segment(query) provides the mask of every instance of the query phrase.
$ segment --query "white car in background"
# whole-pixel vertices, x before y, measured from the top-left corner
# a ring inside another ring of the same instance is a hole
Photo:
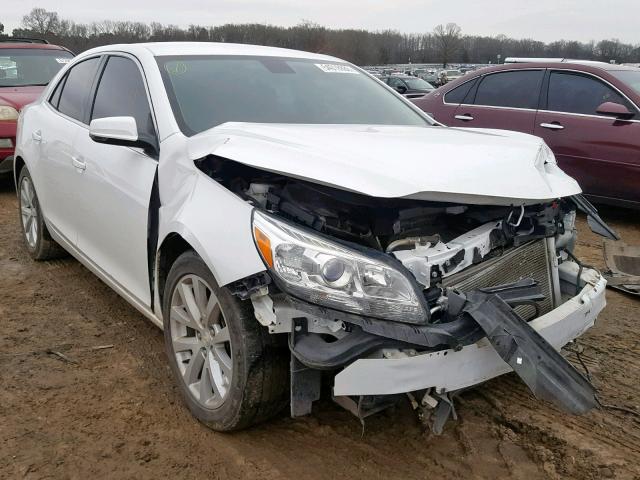
[[[552,153],[539,138],[508,132],[454,129],[439,126],[400,95],[355,66],[332,57],[282,49],[232,44],[158,43],[99,47],[77,56],[54,78],[38,101],[25,108],[19,117],[15,175],[26,247],[33,258],[42,261],[67,250],[164,331],[168,361],[189,409],[200,421],[217,430],[237,430],[272,416],[289,403],[293,416],[307,414],[320,394],[321,372],[331,372],[335,400],[362,417],[394,402],[398,395],[413,391],[427,408],[435,407],[434,430],[439,431],[451,412],[451,393],[515,369],[535,394],[578,414],[595,406],[594,389],[555,351],[591,326],[604,305],[605,282],[598,272],[576,263],[572,254],[576,205],[581,205],[578,185],[558,168]]]

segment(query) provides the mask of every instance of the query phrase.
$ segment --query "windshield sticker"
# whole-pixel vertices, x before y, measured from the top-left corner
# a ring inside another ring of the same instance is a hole
[[[171,75],[181,75],[187,72],[187,66],[184,62],[178,61],[173,61],[165,63],[164,67],[167,72]]]
[[[56,62],[60,64],[65,64],[69,63],[71,59],[69,58],[55,58]]]
[[[315,64],[316,68],[317,67],[326,73],[341,73],[358,74],[359,72],[350,66],[342,64]]]

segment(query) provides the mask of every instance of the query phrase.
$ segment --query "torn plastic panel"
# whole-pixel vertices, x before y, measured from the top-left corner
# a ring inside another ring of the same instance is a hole
[[[531,284],[527,285],[523,282],[519,285],[504,286],[499,288],[477,290],[465,296],[465,301],[462,311],[473,318],[481,327],[494,348],[503,360],[508,363],[534,394],[538,398],[544,399],[573,414],[582,414],[597,406],[596,391],[587,379],[583,376],[541,336],[520,317],[516,314],[512,307],[523,302],[535,301],[536,293]]]
[[[579,210],[586,214],[587,214],[587,222],[593,232],[598,234],[606,238],[614,240],[620,240],[619,234],[609,226],[600,217],[596,208],[595,208],[582,194],[571,196],[570,198]]]

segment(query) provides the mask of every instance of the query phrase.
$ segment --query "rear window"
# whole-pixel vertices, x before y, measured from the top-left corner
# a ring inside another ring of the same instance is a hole
[[[39,86],[46,86],[60,69],[73,58],[72,54],[64,50],[59,50],[31,48],[21,48],[17,49],[12,48],[8,49],[0,49],[0,87]]]
[[[541,84],[544,73],[544,70],[520,70],[490,74],[485,76],[481,81],[476,94],[474,104],[479,105],[517,108],[536,109],[538,105]]]
[[[90,90],[100,61],[99,57],[95,57],[81,62],[73,66],[66,75],[66,79],[61,91],[57,107],[60,112],[70,117],[80,121],[84,121],[87,110]],[[56,96],[57,92],[55,92],[54,97]]]

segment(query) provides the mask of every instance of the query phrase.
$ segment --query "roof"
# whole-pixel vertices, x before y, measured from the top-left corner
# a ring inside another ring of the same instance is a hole
[[[529,66],[533,64],[538,67],[542,66],[549,67],[557,67],[561,65],[579,65],[591,67],[609,71],[634,69],[633,68],[619,64],[615,64],[599,61],[562,58],[527,58],[509,57],[505,59],[505,65],[513,67],[517,65],[525,65]]]
[[[346,62],[335,57],[296,50],[264,46],[243,44],[208,42],[155,42],[147,43],[107,45],[90,50],[83,53],[93,53],[116,50],[134,53],[142,49],[149,50],[153,56],[191,55],[215,55],[266,56],[309,59],[313,60]]]
[[[63,47],[57,45],[37,43],[31,43],[9,42],[0,42],[0,49],[24,49],[57,50],[62,50],[67,51],[67,49]]]
[[[600,71],[620,71],[622,70],[637,71],[637,68],[625,66],[618,64],[610,64],[602,62],[579,60],[571,60],[559,62],[557,61],[540,61],[519,63],[510,63],[485,67],[473,71],[473,76],[466,75],[462,77],[465,81],[477,77],[475,74],[482,75],[493,72],[504,70],[512,70],[536,68],[573,69],[593,73]]]

